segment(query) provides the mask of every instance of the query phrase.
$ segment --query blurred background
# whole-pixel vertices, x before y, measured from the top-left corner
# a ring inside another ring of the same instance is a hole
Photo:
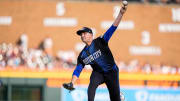
[[[77,30],[85,26],[92,28],[95,36],[93,37],[95,38],[103,34],[110,27],[117,15],[122,4],[122,0],[0,0],[0,101],[87,101],[87,89],[89,82],[89,77],[92,71],[90,66],[86,66],[82,72],[75,86],[76,90],[70,93],[62,87],[62,83],[66,82],[70,82],[72,74],[77,62],[76,58],[84,46],[79,36],[75,35]],[[110,40],[109,45],[119,68],[120,74],[119,74],[121,90],[125,96],[125,101],[180,101],[180,29],[180,0],[128,0],[129,3],[128,8],[117,30]],[[97,90],[96,94],[95,101],[110,101],[109,98],[108,92],[105,85],[101,85]]]

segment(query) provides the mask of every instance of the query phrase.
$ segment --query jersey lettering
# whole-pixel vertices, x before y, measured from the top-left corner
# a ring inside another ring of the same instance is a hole
[[[101,51],[99,50],[93,53],[93,54],[89,56],[84,59],[83,60],[84,64],[86,64],[86,65],[93,61],[101,56]]]

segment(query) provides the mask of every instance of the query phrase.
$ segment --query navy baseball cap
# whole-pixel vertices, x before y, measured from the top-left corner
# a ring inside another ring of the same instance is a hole
[[[83,28],[77,31],[76,33],[79,35],[81,35],[81,33],[86,32],[93,34],[92,30],[91,29],[87,27],[83,27]]]

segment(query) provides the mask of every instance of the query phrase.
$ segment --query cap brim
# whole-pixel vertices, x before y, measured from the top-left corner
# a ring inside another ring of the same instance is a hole
[[[75,33],[78,33],[76,34],[80,36],[81,34],[82,33],[86,31],[83,30],[79,30]]]

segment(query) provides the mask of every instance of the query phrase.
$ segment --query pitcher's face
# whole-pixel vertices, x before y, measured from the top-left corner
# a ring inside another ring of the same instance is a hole
[[[88,43],[92,41],[93,39],[93,34],[92,33],[84,32],[82,33],[81,34],[81,40],[85,43],[87,44]]]

